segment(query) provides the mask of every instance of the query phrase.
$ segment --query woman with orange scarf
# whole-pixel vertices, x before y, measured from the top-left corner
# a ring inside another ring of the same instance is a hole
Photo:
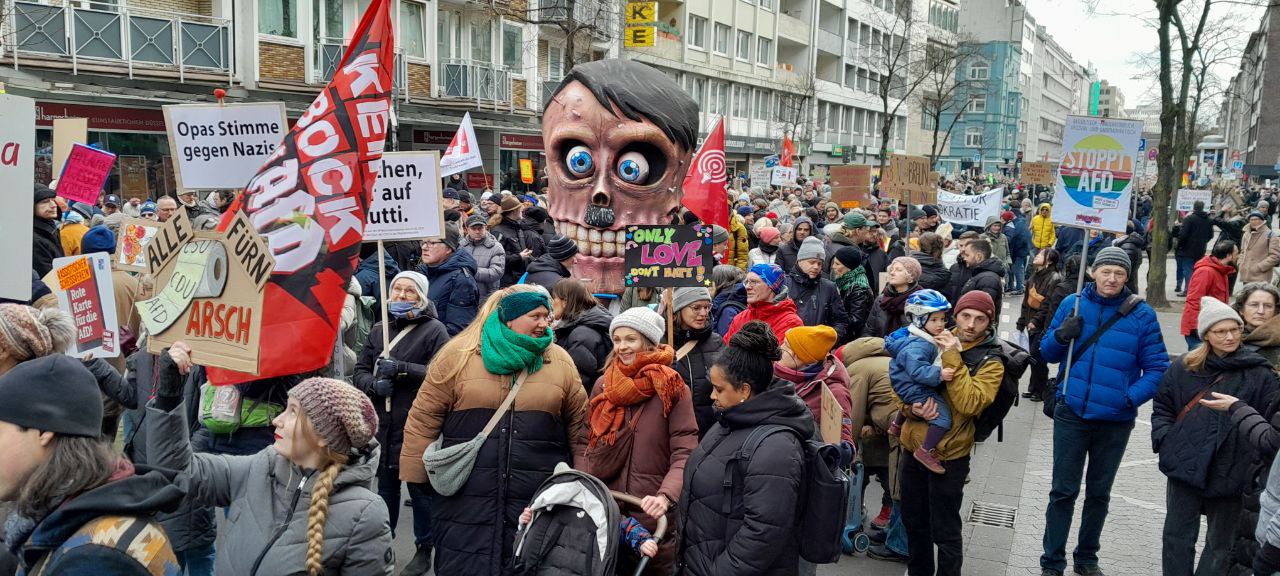
[[[645,306],[625,310],[612,321],[610,331],[614,349],[607,361],[604,373],[593,388],[593,395],[589,403],[588,436],[585,462],[579,469],[600,479],[613,490],[642,497],[642,510],[626,510],[650,531],[655,530],[657,517],[673,512],[682,492],[685,462],[698,442],[698,429],[694,415],[692,397],[688,387],[671,365],[677,352],[661,343],[666,329],[663,317]],[[644,573],[652,575],[671,574],[675,558],[677,537],[670,528]],[[619,559],[619,574],[627,567],[639,559],[624,556]]]

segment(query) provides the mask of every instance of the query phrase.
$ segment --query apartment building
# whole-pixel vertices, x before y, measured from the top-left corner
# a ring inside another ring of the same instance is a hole
[[[1124,106],[1125,102],[1124,96],[1119,87],[1111,84],[1105,80],[1098,81],[1098,110],[1097,115],[1104,117],[1123,118],[1127,117],[1127,112]]]
[[[956,78],[945,74],[949,69],[953,69],[958,47],[959,15],[960,5],[958,0],[928,0],[924,32],[925,51],[916,55],[936,60],[923,66],[926,76],[913,99],[921,104],[912,108],[908,119],[907,150],[911,155],[933,156],[935,136],[939,147],[936,151],[940,158],[949,152],[948,124],[939,125],[937,112],[945,111],[949,103],[940,102],[943,98],[956,90]],[[929,70],[930,65],[937,66],[937,70]]]
[[[9,92],[37,99],[37,148],[48,153],[53,118],[88,117],[90,140],[121,156],[145,159],[145,178],[112,176],[111,190],[130,196],[155,196],[175,191],[161,105],[213,101],[213,88],[227,89],[227,101],[285,101],[289,118],[296,119],[331,76],[368,0],[108,0],[101,2],[16,0],[5,16],[13,37],[0,57],[0,78]],[[483,4],[461,0],[392,0],[392,16],[396,31],[396,140],[400,149],[445,149],[464,113],[471,112],[486,166],[467,175],[468,186],[477,191],[487,185],[519,187],[517,159],[527,157],[542,165],[539,116],[547,87],[561,78],[567,61],[599,58],[616,53],[619,6],[608,0],[576,0],[572,15],[565,0],[497,0]],[[36,163],[42,182],[51,178],[48,161]],[[567,27],[560,24],[577,19],[595,22],[595,26]],[[572,39],[565,37],[565,28],[576,30]]]
[[[804,173],[820,177],[829,165],[848,163],[876,164],[884,109],[877,92],[885,72],[879,55],[908,40],[906,21],[901,15],[913,5],[902,0],[678,0],[658,2],[658,32],[653,47],[625,48],[623,55],[661,69],[682,85],[700,105],[703,134],[721,117],[726,118],[726,160],[730,169],[745,173],[751,164],[778,152],[784,132],[793,131]],[[905,150],[907,107],[891,98],[890,111],[897,107],[890,151]]]
[[[1249,38],[1244,49],[1238,71],[1229,84],[1219,116],[1219,124],[1232,158],[1244,161],[1243,173],[1252,181],[1275,180],[1280,176],[1280,132],[1274,128],[1280,121],[1280,76],[1280,59],[1269,57],[1274,54],[1280,54],[1280,7],[1272,6],[1265,10],[1258,28]]]
[[[963,40],[965,58],[956,66],[956,81],[962,85],[955,92],[956,105],[951,108],[959,117],[951,134],[950,153],[940,162],[947,171],[974,170],[981,172],[997,172],[1011,169],[1016,163],[1021,146],[1019,139],[1025,105],[1024,98],[1032,74],[1035,45],[1035,25],[1020,0],[966,0],[960,13],[959,32]]]
[[[1056,42],[1043,25],[1036,25],[1035,30],[1035,43],[1032,72],[1030,78],[1019,78],[1029,90],[1029,95],[1024,95],[1026,115],[1020,122],[1020,140],[1025,161],[1044,161],[1060,158],[1062,150],[1062,138],[1067,115],[1072,114],[1079,96],[1087,87],[1085,75],[1069,54]]]

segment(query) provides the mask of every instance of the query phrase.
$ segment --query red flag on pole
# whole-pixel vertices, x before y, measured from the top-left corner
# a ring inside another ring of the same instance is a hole
[[[724,147],[723,118],[720,118],[694,157],[692,164],[683,182],[683,205],[695,214],[704,223],[718,225],[728,230],[730,226],[729,205],[726,193],[727,176]]]
[[[785,167],[793,167],[795,149],[793,141],[790,134],[788,133],[784,135],[784,139],[782,145],[782,151],[780,156],[779,165]]]
[[[390,0],[374,0],[364,14],[333,77],[302,116],[224,216],[220,228],[226,228],[236,211],[243,211],[269,245],[277,264],[265,288],[258,376],[209,367],[209,380],[216,385],[236,384],[257,379],[319,370],[331,361],[347,287],[357,265],[366,214],[390,120],[394,57],[394,39],[389,10]]]

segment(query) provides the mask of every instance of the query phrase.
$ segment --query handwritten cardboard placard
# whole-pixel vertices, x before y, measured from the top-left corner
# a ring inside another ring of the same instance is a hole
[[[870,205],[871,191],[871,167],[862,165],[846,165],[832,167],[830,171],[831,181],[831,199],[843,208],[858,208]]]
[[[632,225],[625,228],[624,261],[624,279],[627,287],[711,287],[711,271],[715,265],[713,250],[712,227],[700,225],[681,226],[671,225]]]
[[[1054,186],[1057,175],[1057,167],[1056,163],[1046,162],[1027,162],[1022,164],[1021,175],[1021,180],[1024,184],[1047,186]]]
[[[936,178],[932,179],[933,173],[928,159],[924,157],[895,154],[890,157],[890,163],[880,186],[881,198],[896,199],[905,204],[931,204],[936,202],[936,192],[937,182]]]
[[[88,118],[56,118],[52,120],[53,130],[52,170],[60,173],[74,144],[79,143],[88,143]]]
[[[435,151],[385,152],[381,159],[376,183],[372,191],[363,241],[440,238],[444,235],[443,194],[439,172],[439,153]]]
[[[89,352],[96,357],[107,358],[119,356],[119,332],[109,254],[99,252],[90,254],[54,259],[52,275],[54,282],[50,286],[58,301],[60,308],[71,316],[75,330],[75,337],[65,353],[78,357]]]
[[[825,382],[821,386],[821,407],[820,432],[823,443],[839,445],[841,441],[841,432],[844,416],[843,410],[839,405],[837,400]]]
[[[145,201],[150,195],[150,181],[148,171],[148,159],[144,156],[119,156],[120,194],[125,198],[130,199],[137,198]]]
[[[68,200],[96,204],[103,187],[116,160],[116,154],[77,143],[72,146],[58,181],[57,194]]]

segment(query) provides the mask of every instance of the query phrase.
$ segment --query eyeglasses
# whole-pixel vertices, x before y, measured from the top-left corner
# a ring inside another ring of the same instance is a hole
[[[1249,302],[1244,305],[1245,308],[1257,310],[1272,310],[1276,308],[1276,304],[1265,302]]]
[[[445,244],[441,241],[435,240],[428,240],[421,243],[422,247],[427,247]]]
[[[1209,334],[1219,338],[1236,337],[1240,336],[1242,333],[1242,328],[1237,326],[1233,327],[1224,328],[1209,330]]]
[[[709,312],[712,308],[710,304],[693,304],[686,307],[696,313],[705,313]]]

